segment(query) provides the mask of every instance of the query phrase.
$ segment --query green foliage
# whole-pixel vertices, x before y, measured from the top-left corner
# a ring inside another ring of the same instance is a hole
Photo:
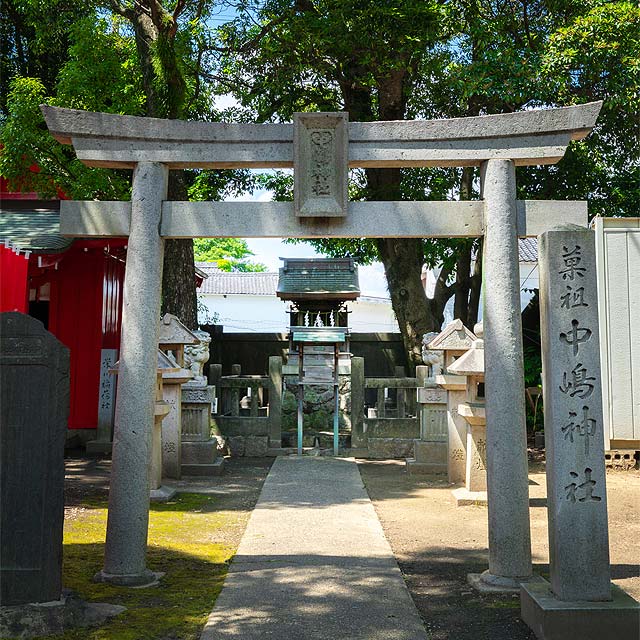
[[[528,344],[524,348],[524,366],[525,388],[531,388],[536,387],[542,389],[542,365],[540,345]],[[535,400],[533,409],[527,400],[526,407],[526,417],[527,427],[530,432],[539,431],[544,428],[544,416],[542,402],[542,396]]]
[[[217,263],[218,268],[224,271],[255,272],[262,272],[266,271],[266,266],[260,263],[253,262],[247,259],[254,254],[248,247],[246,240],[234,238],[215,238],[207,239],[201,238],[194,240],[194,256],[196,261],[203,262],[213,262]]]
[[[120,172],[88,168],[78,160],[70,147],[61,145],[52,138],[47,129],[39,107],[41,103],[57,104],[56,99],[46,97],[44,85],[38,79],[17,77],[11,82],[7,105],[8,115],[0,131],[0,143],[4,146],[0,158],[0,173],[8,180],[10,185],[23,191],[36,191],[44,197],[56,197],[59,189],[69,197],[76,199],[126,199],[129,191],[128,179]],[[37,172],[29,169],[36,164],[40,168]]]

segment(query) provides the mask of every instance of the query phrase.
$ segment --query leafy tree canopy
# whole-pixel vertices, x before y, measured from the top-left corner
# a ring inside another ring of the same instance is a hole
[[[224,271],[253,272],[263,272],[267,270],[265,265],[248,260],[254,254],[248,247],[246,240],[233,238],[197,239],[194,242],[194,252],[196,261],[217,263],[218,268]]]

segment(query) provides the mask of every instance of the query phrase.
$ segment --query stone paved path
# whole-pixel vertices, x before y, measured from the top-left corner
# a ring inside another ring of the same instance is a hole
[[[201,640],[243,639],[317,640],[427,640],[425,630],[362,482],[355,461],[347,459],[279,457],[271,469],[214,609],[202,633]]]

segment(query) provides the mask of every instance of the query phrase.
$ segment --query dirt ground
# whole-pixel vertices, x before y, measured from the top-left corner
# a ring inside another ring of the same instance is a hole
[[[518,596],[481,595],[470,588],[466,581],[466,573],[484,571],[487,567],[487,507],[457,507],[448,483],[435,477],[429,479],[406,475],[403,461],[359,461],[361,474],[413,598],[421,614],[432,640],[536,640],[534,636],[519,617],[519,600]],[[607,474],[612,580],[635,598],[640,600],[640,471],[612,471]],[[548,573],[548,548],[545,470],[539,465],[532,465],[530,475],[530,505],[533,561],[535,573]]]

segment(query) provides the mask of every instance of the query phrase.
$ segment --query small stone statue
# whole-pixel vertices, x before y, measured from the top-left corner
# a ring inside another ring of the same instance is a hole
[[[436,332],[430,332],[425,334],[424,334],[422,342],[422,355],[423,363],[429,367],[429,375],[428,380],[434,381],[436,376],[441,374],[444,362],[443,357],[443,352],[440,350],[430,350],[426,346],[440,334]]]
[[[203,373],[204,364],[208,361],[210,356],[209,351],[209,347],[211,340],[210,334],[205,331],[199,330],[194,330],[193,333],[200,339],[200,343],[192,345],[185,345],[184,359],[185,367],[191,370],[194,375],[193,380],[188,383],[192,386],[207,386],[207,380]]]

